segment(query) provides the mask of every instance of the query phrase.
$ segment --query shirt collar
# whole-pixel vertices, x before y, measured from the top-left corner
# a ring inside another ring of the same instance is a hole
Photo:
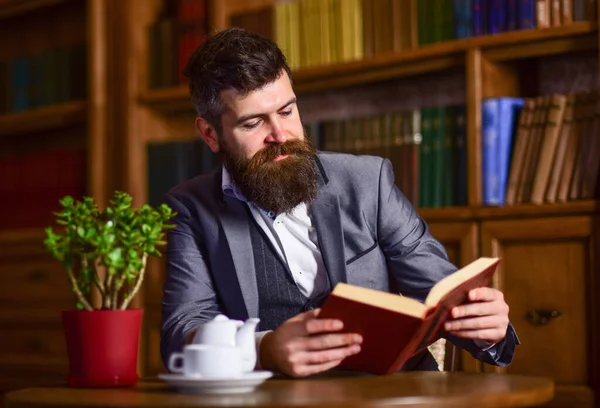
[[[244,196],[235,184],[230,174],[227,170],[225,166],[222,166],[222,191],[226,196],[240,200],[240,201],[248,203],[248,199]]]
[[[231,176],[224,166],[222,166],[222,190],[223,194],[229,197],[237,199],[249,205],[252,204],[256,208],[266,215],[272,220],[276,218],[276,214],[272,211],[269,211],[261,208],[250,202],[241,192],[236,185]]]

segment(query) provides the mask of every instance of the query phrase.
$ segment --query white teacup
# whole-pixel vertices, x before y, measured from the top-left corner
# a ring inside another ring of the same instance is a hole
[[[241,350],[237,347],[202,344],[191,344],[185,346],[182,353],[175,352],[171,354],[168,364],[168,369],[172,372],[192,376],[196,376],[206,378],[228,378],[241,376],[242,372],[242,359]]]

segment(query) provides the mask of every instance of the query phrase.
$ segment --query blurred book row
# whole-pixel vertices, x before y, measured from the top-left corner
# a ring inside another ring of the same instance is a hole
[[[281,0],[274,5],[273,38],[284,51],[292,69],[366,58],[386,52],[396,52],[442,41],[524,29],[543,28],[570,24],[575,21],[596,20],[596,0],[417,0],[413,2],[405,0]],[[258,32],[258,21],[266,21],[266,9],[257,9],[232,18],[232,24]],[[261,34],[269,35],[265,29],[267,24],[263,22]]]
[[[177,184],[209,171],[216,167],[219,162],[219,158],[208,147],[200,137],[189,140],[180,140],[165,142],[148,143],[146,151],[147,155],[147,169],[148,203],[154,206],[164,202],[164,194]]]
[[[463,206],[467,204],[466,114],[464,105],[433,107],[361,118],[352,118],[345,120],[306,124],[307,134],[317,148],[328,151],[374,155],[389,159],[394,167],[395,183],[415,206],[423,208],[437,208],[451,206]]]
[[[86,98],[87,90],[86,48],[84,43],[70,46],[55,47],[29,55],[23,55],[6,60],[0,61],[0,114],[23,111],[40,107],[62,103],[74,100],[82,100]]]
[[[148,27],[149,73],[149,89],[174,86],[185,83],[186,79],[182,73],[191,54],[202,41],[209,29],[208,16],[208,0],[178,0],[162,2],[164,7],[159,14],[158,20]]]
[[[384,53],[398,52],[448,40],[519,30],[567,25],[577,21],[596,20],[596,0],[344,0],[277,0],[272,6],[253,8],[247,11],[231,14],[229,25],[245,28],[275,40],[284,52],[291,68],[295,69],[363,59]],[[187,82],[182,72],[190,55],[210,30],[208,0],[175,0],[166,2],[156,22],[149,27],[149,85],[150,89],[177,85]]]
[[[509,97],[489,98],[482,100],[482,140],[481,147],[483,204],[493,206],[532,203],[538,204],[597,198],[599,193],[600,147],[600,100],[598,91],[577,94],[542,96],[534,98],[517,98]],[[396,184],[415,206],[422,208],[435,208],[467,205],[467,169],[466,114],[464,105],[425,108],[409,111],[305,124],[306,135],[319,150],[380,156],[390,160],[393,165]],[[176,184],[212,169],[218,164],[218,159],[199,138],[194,140],[154,143],[148,145],[148,171],[149,201],[154,205],[161,202],[163,194]]]
[[[447,106],[344,120],[305,124],[305,131],[307,136],[318,149],[356,154],[372,154],[390,159],[394,167],[395,182],[403,192],[416,206],[427,207],[464,206],[467,199],[465,106]],[[177,184],[212,169],[220,163],[218,157],[211,152],[201,139],[153,143],[147,144],[148,188],[148,202],[154,206],[163,201],[164,193]]]
[[[64,148],[53,150],[0,157],[0,217],[0,229],[25,228],[38,228],[48,226],[53,223],[53,216],[52,212],[60,210],[59,200],[66,195],[71,195],[75,198],[79,199],[86,194],[86,153],[84,149],[74,148]]]
[[[531,203],[538,204],[597,198],[600,164],[600,101],[597,90],[578,94],[541,96],[534,98],[496,98],[483,100],[482,113],[483,201],[485,205],[509,205],[517,203]]]
[[[420,6],[423,2],[430,8],[443,8],[439,3],[452,2],[453,12],[452,25],[455,38],[462,38],[517,30],[554,27],[571,24],[576,21],[596,21],[596,0],[441,0],[416,0]],[[424,37],[420,44],[439,41],[443,35],[436,32],[436,27],[440,25],[440,21],[445,21],[443,16],[441,20],[434,18],[428,22],[433,24],[433,28],[425,24],[425,31],[419,31],[420,38]],[[434,16],[439,15],[446,16],[446,11],[433,12]],[[423,17],[419,12],[419,22]],[[428,17],[424,17],[426,22]]]

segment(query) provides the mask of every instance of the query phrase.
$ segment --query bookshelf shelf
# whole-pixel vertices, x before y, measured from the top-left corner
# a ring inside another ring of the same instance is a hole
[[[561,203],[548,203],[540,205],[532,204],[523,204],[501,207],[484,206],[478,207],[458,207],[436,208],[427,208],[417,209],[418,213],[428,222],[453,222],[482,220],[525,217],[529,218],[533,217],[554,216],[588,215],[600,212],[600,201],[594,200],[583,200]]]
[[[74,101],[67,103],[34,109],[32,110],[8,114],[0,117],[0,137],[12,136],[22,134],[34,132],[42,130],[56,129],[84,122],[87,115],[87,103],[84,101]]]
[[[517,47],[521,45],[530,43],[537,44],[541,44],[561,38],[576,38],[597,32],[597,23],[589,21],[579,21],[568,25],[556,27],[528,30],[511,31],[495,35],[489,35],[478,37],[473,37],[456,41],[467,43],[467,48],[480,48],[487,50],[510,47]]]
[[[29,241],[35,239],[41,239],[45,236],[44,227],[38,228],[32,228],[12,229],[8,229],[0,230],[0,243],[7,241],[15,242],[16,241]]]
[[[600,202],[596,200],[580,200],[561,203],[548,203],[540,205],[532,204],[524,204],[502,207],[479,207],[473,209],[474,216],[479,219],[502,218],[510,218],[540,216],[557,216],[580,215],[588,215],[600,212]]]
[[[180,86],[168,88],[148,90],[142,93],[139,98],[140,102],[159,110],[191,110],[192,106],[190,100],[188,87],[185,85],[180,85]]]
[[[443,222],[448,221],[457,222],[469,220],[473,218],[473,212],[471,208],[467,207],[445,207],[443,208],[418,208],[416,209],[420,216],[424,218],[428,223],[435,222]]]
[[[294,72],[294,89],[299,93],[313,92],[398,78],[407,77],[464,66],[466,53],[473,49],[479,49],[491,61],[505,61],[598,49],[597,23],[582,21],[570,25],[543,29],[520,31],[455,40],[425,46],[400,53],[390,53],[363,60],[302,69]],[[168,111],[191,109],[187,85],[169,88],[144,91],[139,97],[140,102],[155,109]]]
[[[65,0],[30,0],[26,1],[20,0],[0,0],[0,19],[22,14],[41,8],[57,4]]]

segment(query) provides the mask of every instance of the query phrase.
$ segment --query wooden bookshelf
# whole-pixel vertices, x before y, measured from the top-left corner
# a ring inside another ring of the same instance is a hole
[[[0,19],[26,13],[38,9],[54,5],[65,0],[30,0],[26,1],[22,0],[0,0]]]
[[[590,50],[596,50],[598,46],[597,24],[590,22],[578,22],[571,25],[544,29],[518,31],[450,41],[429,45],[399,53],[390,53],[363,60],[337,64],[306,68],[293,72],[294,88],[297,93],[315,92],[350,86],[359,85],[440,71],[465,66],[465,60],[470,50],[480,50],[485,57],[492,61],[508,61]],[[179,86],[171,88],[142,91],[139,97],[140,102],[155,109],[171,111],[176,110],[191,110],[188,86]]]
[[[39,108],[27,111],[7,114],[0,117],[0,137],[8,137],[43,131],[58,129],[85,122],[87,118],[87,101],[75,101],[63,104]]]
[[[460,100],[467,108],[468,181],[469,203],[466,207],[422,208],[416,209],[446,249],[452,262],[463,265],[480,256],[501,256],[504,265],[493,284],[503,290],[511,307],[511,317],[522,342],[508,373],[546,376],[555,379],[560,401],[574,402],[573,406],[590,406],[589,401],[600,396],[600,285],[595,277],[598,266],[597,254],[600,249],[599,200],[586,200],[544,205],[523,204],[507,207],[482,207],[481,102],[483,98],[499,96],[531,96],[537,94],[527,85],[538,81],[538,67],[548,60],[587,56],[600,61],[598,42],[599,33],[597,21],[585,21],[548,29],[525,30],[442,42],[400,52],[381,54],[369,59],[294,70],[294,89],[304,98],[313,100],[350,90],[365,93],[392,82],[399,87],[442,77],[459,78]],[[89,95],[88,100],[24,112],[0,116],[0,142],[52,128],[57,129],[76,124],[85,124],[90,155],[90,194],[102,202],[118,187],[132,194],[136,205],[146,202],[148,195],[147,144],[154,142],[194,138],[193,121],[194,115],[187,85],[148,90],[149,27],[162,12],[162,0],[114,0],[86,0],[85,29],[79,34],[91,44],[88,57]],[[136,304],[145,308],[146,326],[142,341],[143,353],[139,373],[145,377],[164,372],[158,350],[160,339],[160,289],[165,270],[162,262],[154,260],[149,268],[145,294],[141,294]],[[67,0],[0,0],[0,19],[14,23],[30,12],[39,16],[38,10],[69,8]],[[0,246],[8,253],[34,253],[28,246],[39,248],[44,235],[42,230],[0,230]],[[214,28],[227,28],[230,14],[273,4],[273,0],[211,0]],[[553,306],[564,311],[563,317],[543,327],[533,327],[524,317],[530,309]],[[461,355],[461,368],[466,371],[482,371],[482,366]],[[572,347],[561,333],[571,333],[578,338],[577,347]],[[43,312],[28,313],[27,322],[41,321]],[[444,90],[420,100],[433,105]],[[14,40],[9,46],[17,50]]]
[[[0,60],[8,63],[18,58],[29,63],[34,56],[84,43],[87,48],[79,63],[72,59],[71,72],[64,75],[73,84],[77,75],[79,96],[75,96],[75,87],[67,87],[61,98],[52,99],[44,95],[44,101],[27,102],[22,107],[31,109],[0,113],[0,149],[4,158],[17,159],[9,170],[10,175],[18,174],[14,183],[19,200],[5,208],[19,216],[18,220],[34,219],[33,212],[39,199],[39,208],[50,208],[53,204],[42,203],[40,197],[48,192],[79,187],[102,203],[108,185],[106,151],[110,122],[107,116],[107,47],[111,9],[106,0],[0,0]],[[0,300],[12,313],[0,313],[0,336],[6,339],[4,346],[9,352],[0,353],[3,369],[0,375],[0,394],[14,388],[54,382],[64,382],[68,371],[68,364],[60,320],[60,311],[76,307],[68,287],[63,268],[44,247],[45,225],[30,224],[20,226],[11,224],[0,231],[0,269],[2,273]],[[79,162],[70,164],[68,156],[51,156],[73,148]],[[72,98],[78,99],[53,105],[53,100],[64,101]],[[26,208],[17,207],[21,203],[32,203]],[[5,92],[10,92],[8,85],[0,87]]]

